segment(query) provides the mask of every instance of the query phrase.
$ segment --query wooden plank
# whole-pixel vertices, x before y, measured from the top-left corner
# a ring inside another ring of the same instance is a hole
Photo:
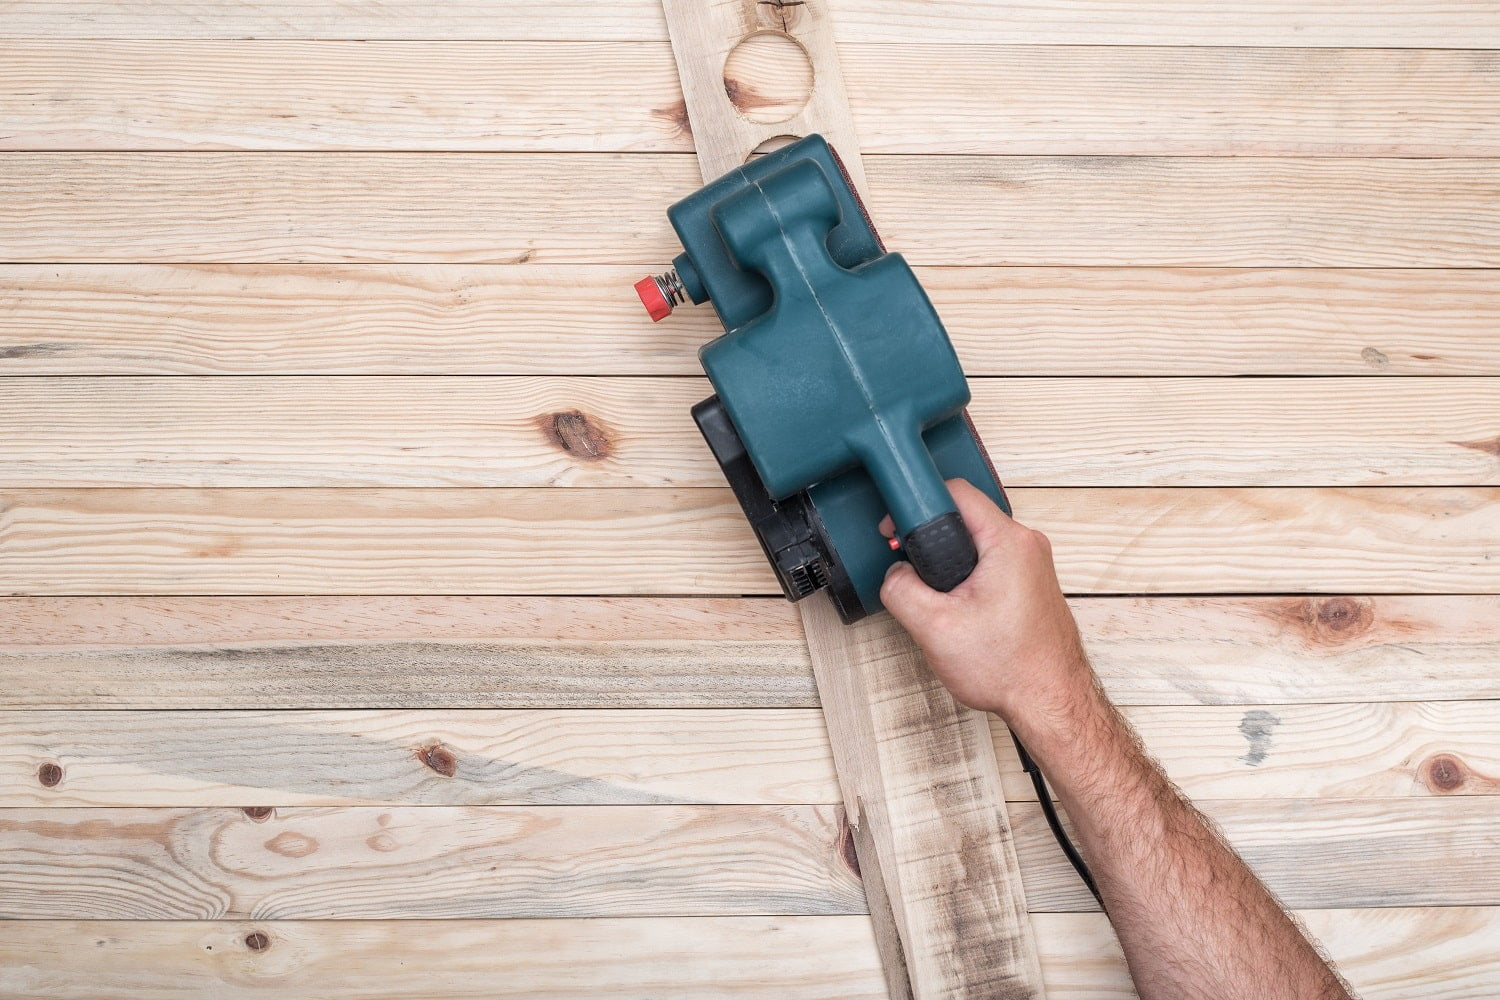
[[[0,601],[0,705],[10,709],[543,708],[815,707],[818,703],[797,611],[781,599],[445,597],[122,598],[9,598]],[[1500,699],[1500,600],[1492,596],[1339,596],[1310,598],[1076,598],[1071,602],[1097,671],[1113,700],[1124,705],[1223,705]]]
[[[339,809],[213,810],[0,810],[0,912],[6,917],[173,919],[251,918],[400,919],[427,917],[517,917],[857,913],[865,908],[860,883],[837,849],[839,822],[835,807],[652,806],[462,807],[437,806]]]
[[[4,595],[569,594],[745,595],[779,592],[737,504],[725,489],[143,489],[13,490],[0,493],[0,593]],[[1017,510],[1054,540],[1062,583],[1069,593],[1498,593],[1500,583],[1500,488],[1231,489],[1013,489]]]
[[[839,3],[834,24],[839,42],[973,43],[976,39],[1010,44],[1427,47],[1470,49],[1500,48],[1500,14],[1484,0],[1262,0],[1252,4],[1226,6],[1209,0],[1113,0],[997,5],[977,0],[931,0],[918,9],[900,0],[854,0]],[[567,39],[653,41],[666,37],[660,4],[651,0],[546,2],[534,0],[507,3],[500,17],[492,0],[166,0],[119,0],[60,6],[47,0],[5,0],[4,38],[243,39]],[[789,22],[797,12],[784,7]]]
[[[5,374],[293,374],[698,375],[697,349],[720,330],[710,309],[679,310],[668,323],[652,324],[626,289],[642,272],[628,265],[63,265],[0,265],[0,310],[7,316],[0,368]],[[1500,326],[1500,271],[1417,269],[922,268],[918,275],[941,313],[967,372],[974,376],[1153,375],[1500,375],[1500,348],[1490,334]],[[1128,345],[1128,350],[1100,350],[1105,343]]]
[[[920,651],[904,632],[886,627],[889,615],[845,627],[826,594],[799,603],[847,820],[850,846],[856,855],[892,997],[933,998],[966,994],[1039,1000],[1045,996],[1009,811],[985,715],[957,703],[930,672]]]
[[[707,987],[722,997],[774,995],[792,1000],[885,1000],[870,922],[862,916],[790,917],[597,918],[584,920],[256,921],[30,921],[10,923],[0,941],[0,991],[59,1000],[99,1000],[99,984],[107,980],[119,996],[172,1000],[209,995],[234,1000],[301,1000],[337,981],[340,1000],[401,1000],[428,994],[471,1000],[561,998],[577,995],[579,968],[609,968],[608,977],[589,977],[588,994],[606,1000],[701,1000]],[[1500,961],[1492,944],[1500,931],[1500,907],[1436,907],[1308,910],[1295,914],[1320,941],[1365,1000],[1490,1000]],[[1032,914],[1048,995],[1055,1000],[1133,1000],[1135,994],[1110,927],[1101,913]]]
[[[865,186],[854,123],[843,83],[840,53],[835,50],[831,15],[827,5],[816,0],[806,0],[794,12],[779,4],[721,4],[707,7],[687,0],[661,0],[680,82],[681,124],[692,140],[703,179],[707,183],[742,165],[763,144],[778,137],[822,133],[844,156],[843,166],[858,189]]]
[[[993,744],[984,715],[958,703],[930,672],[919,649],[905,634],[878,621],[845,626],[825,593],[797,604],[822,705],[847,826],[841,847],[860,873],[890,1000],[936,1000],[961,995],[1043,1000],[1045,994]],[[820,133],[829,140],[855,196],[868,189],[825,3],[815,0],[793,6],[749,4],[703,7],[688,0],[662,0],[702,175],[709,182],[740,165],[780,133]],[[777,43],[807,65],[805,104],[784,125],[753,113],[759,95],[775,92],[801,97],[780,87],[791,72],[783,58],[766,64],[738,57],[758,43]]]
[[[830,806],[617,805],[512,807],[395,806],[252,809],[0,809],[0,913],[15,919],[358,919],[859,913],[866,907],[860,881],[844,861],[848,847],[838,809]],[[1496,905],[1500,900],[1493,829],[1500,816],[1500,800],[1490,795],[1390,800],[1205,800],[1199,804],[1285,904],[1297,907]],[[1035,802],[1010,805],[1029,908],[1046,912],[1094,909],[1095,904],[1063,858]]]
[[[0,259],[18,262],[317,262],[321,261],[631,263],[660,268],[678,251],[660,206],[694,190],[699,179],[691,158],[679,154],[207,153],[12,153],[0,175]],[[869,204],[889,245],[924,264],[1481,267],[1500,265],[1500,168],[1494,159],[942,157],[892,155],[869,159]],[[561,184],[573,193],[565,200],[554,197]]]
[[[823,714],[815,709],[399,710],[372,711],[0,711],[0,798],[9,806],[202,806],[651,804],[819,804],[839,801]],[[1215,799],[1386,798],[1438,795],[1500,795],[1500,701],[1319,705],[1127,707],[1124,712],[1170,777],[1190,796]],[[1035,800],[1035,793],[998,721],[990,721],[1006,799]]]
[[[0,799],[8,806],[265,806],[391,804],[471,805],[766,804],[835,803],[838,795],[822,714],[817,709],[697,710],[613,710],[551,711],[169,712],[0,712]],[[38,780],[49,762],[61,769],[61,778],[49,786]]]
[[[12,487],[482,486],[719,487],[724,479],[690,416],[691,406],[714,391],[705,378],[509,377],[277,377],[233,378],[27,378],[12,381],[0,401],[0,480]],[[970,412],[1007,484],[1017,486],[1500,485],[1500,379],[1483,378],[1337,379],[973,379]]]
[[[159,72],[163,42],[89,41],[0,42],[0,150],[153,150],[692,151],[670,47],[664,42],[375,42],[223,40],[171,43],[172,79],[165,86]],[[838,59],[848,83],[853,123],[865,152],[1111,155],[1184,155],[1479,156],[1500,154],[1500,104],[1491,99],[1500,65],[1458,50],[1227,48],[903,44],[841,45]],[[811,131],[795,119],[757,126],[736,115],[732,126],[766,135]],[[751,8],[774,25],[776,7]]]

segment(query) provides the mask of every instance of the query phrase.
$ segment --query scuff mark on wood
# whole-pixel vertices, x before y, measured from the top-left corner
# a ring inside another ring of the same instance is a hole
[[[1373,368],[1382,369],[1389,367],[1390,363],[1388,356],[1379,350],[1373,347],[1365,347],[1361,352],[1361,356],[1362,360]]]
[[[61,354],[72,349],[72,345],[61,343],[37,343],[0,347],[0,359],[13,359]]]
[[[1272,733],[1282,720],[1275,713],[1262,709],[1254,709],[1245,712],[1238,727],[1239,731],[1248,742],[1248,750],[1240,759],[1249,766],[1257,767],[1267,758],[1272,744]]]
[[[572,457],[588,462],[597,462],[609,458],[613,451],[613,444],[608,430],[597,420],[578,410],[574,409],[546,414],[535,418],[535,423],[550,443]]]

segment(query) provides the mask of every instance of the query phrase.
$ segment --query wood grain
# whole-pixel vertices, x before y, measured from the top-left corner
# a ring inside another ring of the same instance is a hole
[[[0,150],[156,150],[693,151],[670,47],[661,42],[319,42],[240,39],[173,43],[170,81],[158,74],[162,42],[90,41],[0,42]],[[1500,80],[1500,65],[1484,55],[1453,50],[1025,46],[845,43],[837,52],[850,95],[851,118],[865,152],[1111,155],[1191,155],[1470,156],[1500,154],[1500,106],[1489,97]],[[696,48],[712,61],[707,101],[724,102],[723,55],[744,30],[722,30]],[[746,153],[769,134],[803,134],[812,128],[796,119],[762,126],[725,114]],[[713,164],[713,176],[743,161],[743,154]],[[806,15],[793,26],[811,52]],[[776,8],[759,6],[760,23],[776,23]],[[745,79],[735,85],[765,91],[767,82]],[[828,88],[826,63],[813,97]]]
[[[835,30],[838,41],[971,43],[977,38],[1010,44],[1117,45],[1230,45],[1500,48],[1500,16],[1485,0],[1267,0],[1228,6],[1208,0],[1108,0],[997,5],[978,0],[930,0],[919,8],[900,0],[843,0],[836,11]],[[166,0],[119,0],[61,8],[44,0],[6,0],[4,37],[18,38],[240,39],[244,38],[333,39],[570,39],[656,41],[666,37],[659,1],[553,3],[536,0],[507,3],[504,17],[497,17],[491,0]]]
[[[579,489],[13,490],[0,493],[0,595],[457,594],[634,594],[741,595],[779,592],[737,504],[724,489]],[[1500,489],[1465,488],[1013,490],[1011,496],[1020,519],[1050,534],[1064,588],[1071,593],[1497,593],[1500,584]]]
[[[822,706],[846,820],[848,844],[856,858],[891,995],[925,1000],[969,994],[1031,1000],[1045,997],[1006,797],[985,715],[959,703],[931,673],[919,648],[904,632],[870,619],[846,627],[826,594],[798,603]]]
[[[861,885],[837,852],[838,819],[834,807],[767,807],[603,806],[458,808],[433,806],[368,809],[275,809],[268,817],[255,810],[1,810],[0,911],[6,917],[204,919],[241,916],[256,919],[405,919],[425,917],[626,916],[862,912]]]
[[[0,798],[9,806],[273,806],[389,804],[479,805],[618,804],[820,804],[840,801],[823,716],[817,709],[529,710],[396,710],[372,711],[0,711]],[[1500,701],[1313,705],[1125,707],[1125,713],[1171,778],[1191,796],[1216,799],[1377,798],[1441,795],[1500,795]],[[1005,797],[1012,802],[1036,798],[1000,723],[990,721]]]
[[[617,806],[276,808],[268,817],[238,809],[5,809],[0,817],[0,914],[18,919],[389,919],[475,917],[857,913],[865,908],[861,886],[842,859],[838,810],[828,806]],[[1387,800],[1206,800],[1198,803],[1286,905],[1301,907],[1496,905],[1500,898],[1493,837],[1500,801],[1492,795],[1405,799],[1397,809]],[[1079,911],[1095,905],[1057,848],[1035,803],[1015,803],[1010,806],[1027,902],[1033,911]]]
[[[0,265],[0,308],[6,316],[0,371],[6,374],[285,374],[698,375],[697,349],[721,331],[710,309],[681,309],[666,323],[652,324],[627,289],[642,273],[630,265],[11,265]],[[1500,372],[1500,272],[1485,270],[1385,269],[922,268],[918,276],[941,313],[965,368],[973,376],[1155,375],[1494,375]]]
[[[803,917],[597,918],[584,920],[256,921],[26,921],[9,924],[0,945],[0,989],[67,1000],[223,997],[227,1000],[301,1000],[337,979],[340,997],[349,1000],[403,1000],[427,993],[471,1000],[561,1000],[578,995],[580,968],[608,967],[610,975],[589,979],[588,995],[613,1000],[701,1000],[707,983],[719,997],[774,995],[792,1000],[886,1000],[868,920],[860,915]],[[1299,910],[1297,917],[1316,936],[1365,1000],[1491,1000],[1493,979],[1500,971],[1493,943],[1500,930],[1500,907]],[[1100,913],[1032,914],[1048,996],[1056,1000],[1132,1000],[1136,997],[1110,926]],[[99,993],[106,979],[112,992]]]
[[[691,157],[676,154],[236,153],[13,153],[0,174],[0,260],[19,262],[441,262],[632,263],[661,268],[678,250],[660,206],[695,190],[699,180]],[[1489,159],[892,156],[870,157],[868,204],[889,246],[924,264],[1484,267],[1500,264],[1500,169]],[[553,197],[563,183],[573,196]]]
[[[79,598],[0,599],[0,706],[12,709],[560,708],[815,707],[818,703],[797,611],[781,599],[393,597]],[[1302,598],[1079,598],[1071,601],[1095,666],[1113,700],[1124,705],[1235,705],[1500,699],[1500,598],[1464,596],[1337,596]]]
[[[0,399],[0,480],[15,488],[150,486],[175,487],[407,486],[422,487],[636,486],[715,487],[724,480],[690,415],[691,406],[714,392],[705,378],[277,377],[222,378],[36,378],[14,380]],[[1500,378],[1327,379],[1123,379],[975,379],[970,412],[996,467],[1013,486],[1500,485]]]

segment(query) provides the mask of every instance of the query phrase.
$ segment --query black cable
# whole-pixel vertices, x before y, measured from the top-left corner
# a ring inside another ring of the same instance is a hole
[[[1011,737],[1023,769],[1029,775],[1036,792],[1043,814],[1054,837],[1065,856],[1090,892],[1103,909],[1103,903],[1091,871],[1069,838],[1062,825],[1043,774],[1024,746],[1012,730]]]

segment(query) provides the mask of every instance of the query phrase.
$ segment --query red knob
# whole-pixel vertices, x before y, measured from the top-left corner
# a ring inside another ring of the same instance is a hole
[[[648,276],[635,283],[634,288],[646,310],[654,322],[658,322],[670,315],[673,310],[673,305],[663,292],[655,276]]]

